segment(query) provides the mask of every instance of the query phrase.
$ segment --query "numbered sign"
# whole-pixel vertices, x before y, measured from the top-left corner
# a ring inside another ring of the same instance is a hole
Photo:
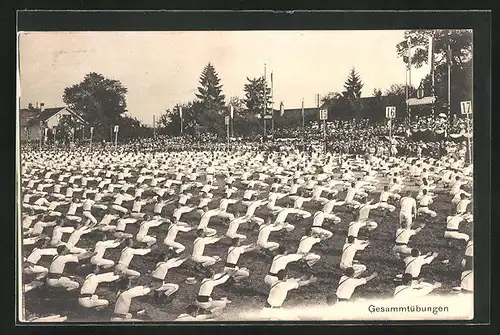
[[[225,125],[229,125],[230,123],[230,117],[229,116],[225,116]]]
[[[322,109],[318,112],[320,112],[320,120],[327,120],[328,118],[328,110],[324,109]]]
[[[116,125],[114,127],[114,131],[116,134],[119,130],[119,127],[120,126]]]
[[[94,128],[95,127],[90,127],[90,134],[93,134]]]
[[[232,105],[230,105],[230,116],[232,120],[234,117],[234,109]]]
[[[387,106],[386,109],[386,118],[391,119],[395,118],[396,116],[396,107],[394,106]]]
[[[179,107],[179,115],[181,119],[182,117],[182,107]]]
[[[460,102],[461,108],[461,113],[465,115],[470,114],[472,114],[472,106],[471,101],[462,101]]]

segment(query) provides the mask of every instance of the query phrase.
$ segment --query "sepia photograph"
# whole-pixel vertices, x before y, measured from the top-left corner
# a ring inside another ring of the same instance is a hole
[[[17,136],[18,171],[17,256],[19,322],[91,323],[293,321],[470,320],[474,318],[474,255],[473,30],[449,29],[397,30],[99,31],[18,31]]]

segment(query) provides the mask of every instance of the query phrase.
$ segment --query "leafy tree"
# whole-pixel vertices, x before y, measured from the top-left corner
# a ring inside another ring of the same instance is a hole
[[[472,58],[473,54],[472,35],[472,31],[468,30],[407,30],[404,35],[404,40],[396,45],[397,53],[399,57],[403,57],[404,61],[408,63],[408,45],[407,41],[409,40],[412,48],[410,63],[416,68],[420,68],[425,64],[429,64],[428,54],[429,40],[429,36],[433,37],[434,70],[435,78],[435,85],[434,89],[437,100],[437,107],[436,114],[446,109],[447,96],[448,66],[447,50],[449,44],[451,51],[451,113],[460,113],[460,101],[465,100],[470,100],[472,93]],[[427,94],[432,91],[432,80],[430,74],[423,79],[423,87]]]
[[[122,85],[120,81],[106,78],[103,75],[93,72],[86,74],[82,82],[64,89],[63,98],[64,103],[70,108],[81,115],[84,119],[104,133],[111,125],[116,124],[117,120],[126,112],[126,97],[127,89]]]
[[[220,84],[220,80],[216,71],[212,64],[208,63],[203,70],[199,80],[200,85],[198,88],[199,93],[195,94],[201,103],[204,109],[210,111],[221,111],[221,110],[225,104],[225,97],[222,91],[222,85]]]
[[[264,115],[264,106],[267,102],[267,106],[269,106],[271,102],[271,90],[269,86],[270,85],[266,85],[266,81],[263,76],[259,78],[247,78],[248,83],[244,85],[245,99],[244,99],[246,107],[251,114],[255,115],[259,114],[262,118]],[[269,113],[271,111],[269,107],[268,109]]]
[[[375,88],[373,92],[373,97],[377,98],[381,98],[382,96],[382,90],[380,89]]]
[[[363,85],[363,84],[358,73],[356,72],[354,68],[352,68],[349,73],[348,77],[345,83],[344,84],[344,92],[342,93],[345,98],[352,100],[359,99],[361,96],[361,92]]]

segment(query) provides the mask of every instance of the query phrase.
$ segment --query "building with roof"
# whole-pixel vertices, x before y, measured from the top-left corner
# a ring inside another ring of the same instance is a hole
[[[85,126],[87,123],[82,117],[68,107],[61,107],[45,108],[43,103],[38,107],[34,107],[30,104],[28,108],[20,109],[19,115],[20,133],[20,137],[21,141],[31,141],[40,140],[41,136],[52,134],[63,118],[70,118],[74,124]]]

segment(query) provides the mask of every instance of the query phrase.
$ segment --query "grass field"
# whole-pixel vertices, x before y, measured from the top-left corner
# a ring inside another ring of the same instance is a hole
[[[432,294],[448,292],[460,283],[460,263],[465,247],[465,241],[454,241],[450,247],[443,236],[446,227],[445,220],[452,210],[451,197],[445,192],[441,193],[437,190],[438,196],[431,207],[439,214],[435,219],[427,220],[425,228],[411,239],[410,246],[419,248],[423,254],[432,250],[440,254],[433,263],[422,268],[421,276],[428,282],[439,281],[443,286]],[[379,277],[356,290],[352,298],[391,297],[395,288],[394,277],[402,272],[404,266],[391,252],[398,223],[398,209],[386,216],[376,208],[370,215],[379,227],[367,235],[362,229],[358,238],[370,240],[371,244],[365,251],[358,252],[355,259],[367,266],[366,276],[376,271]],[[332,227],[333,237],[314,246],[312,251],[320,255],[322,259],[311,268],[295,263],[288,264],[289,276],[294,277],[314,274],[319,280],[315,283],[290,292],[284,306],[315,304],[325,304],[326,295],[334,293],[342,272],[339,267],[341,252],[347,233],[347,226],[355,215],[337,206],[334,211],[343,221]],[[96,292],[99,296],[109,300],[110,304],[105,310],[98,312],[86,310],[78,305],[76,292],[52,292],[43,287],[29,292],[25,295],[26,318],[33,314],[44,315],[54,313],[68,316],[68,322],[89,321],[109,321],[116,297],[116,288],[111,284],[101,283]],[[234,286],[222,285],[214,289],[213,298],[227,296],[232,302],[226,309],[221,320],[227,319],[229,315],[242,310],[261,309],[264,305],[269,289],[263,280],[270,267],[271,257],[253,250],[241,256],[240,266],[249,268],[250,277]],[[193,271],[193,262],[187,261],[180,267],[169,272],[165,281],[172,283],[179,283],[180,287],[172,302],[165,304],[157,304],[148,296],[133,299],[131,310],[145,309],[150,319],[156,321],[171,321],[184,312],[184,308],[195,300],[202,277]],[[312,217],[305,219],[296,216],[289,221],[297,227],[290,233],[272,233],[269,240],[278,242],[288,249],[296,251],[300,239],[312,222]],[[162,245],[146,256],[135,256],[129,267],[138,271],[143,275],[132,284],[137,285],[148,282],[148,272],[154,268],[158,256],[166,247]],[[227,238],[217,243],[206,247],[205,255],[218,255],[223,261],[216,264],[214,270],[222,271],[230,242]],[[185,253],[191,253],[191,245],[195,237],[195,230],[187,233],[179,233],[177,240],[186,246]],[[92,233],[83,236],[78,246],[93,249],[96,237]],[[208,208],[217,208],[223,191],[223,179],[219,178],[219,190],[214,191],[214,199]],[[150,229],[149,235],[156,235],[160,245],[165,236],[167,225]],[[247,226],[241,225],[239,230],[248,237],[247,243],[256,243],[257,231],[250,231]],[[223,235],[228,226],[220,220],[214,218],[209,225]],[[121,248],[107,250],[104,258],[118,261]],[[304,204],[304,209],[313,213],[323,207],[317,201]],[[199,221],[199,217],[190,213],[183,216],[183,221],[194,223]],[[184,283],[185,278],[195,276],[199,284],[189,285]],[[471,235],[472,224],[464,223],[460,230]],[[257,210],[256,215],[262,217],[269,214],[265,206]],[[292,201],[286,198],[276,203],[282,206],[293,206]],[[171,205],[163,208],[163,214],[170,216],[175,207]],[[137,233],[138,227],[129,223],[126,232]],[[228,207],[231,213],[238,206],[242,212],[246,209],[241,203]],[[39,264],[49,267],[50,257],[43,257]],[[97,210],[94,214],[98,220],[104,215],[104,211]],[[379,189],[368,196],[378,201]],[[143,206],[143,212],[152,212],[153,205]],[[72,270],[84,276],[84,270],[79,267]],[[26,247],[22,256],[28,255],[30,250]],[[441,264],[444,259],[450,259],[450,264]],[[336,198],[342,199],[345,193],[340,192]],[[68,206],[57,209],[64,213]],[[234,185],[241,189],[242,185],[237,181]],[[240,197],[242,190],[232,196]],[[51,235],[51,228],[43,232]],[[191,200],[197,205],[198,197]],[[386,182],[382,178],[379,187]],[[131,208],[131,203],[124,207]]]

